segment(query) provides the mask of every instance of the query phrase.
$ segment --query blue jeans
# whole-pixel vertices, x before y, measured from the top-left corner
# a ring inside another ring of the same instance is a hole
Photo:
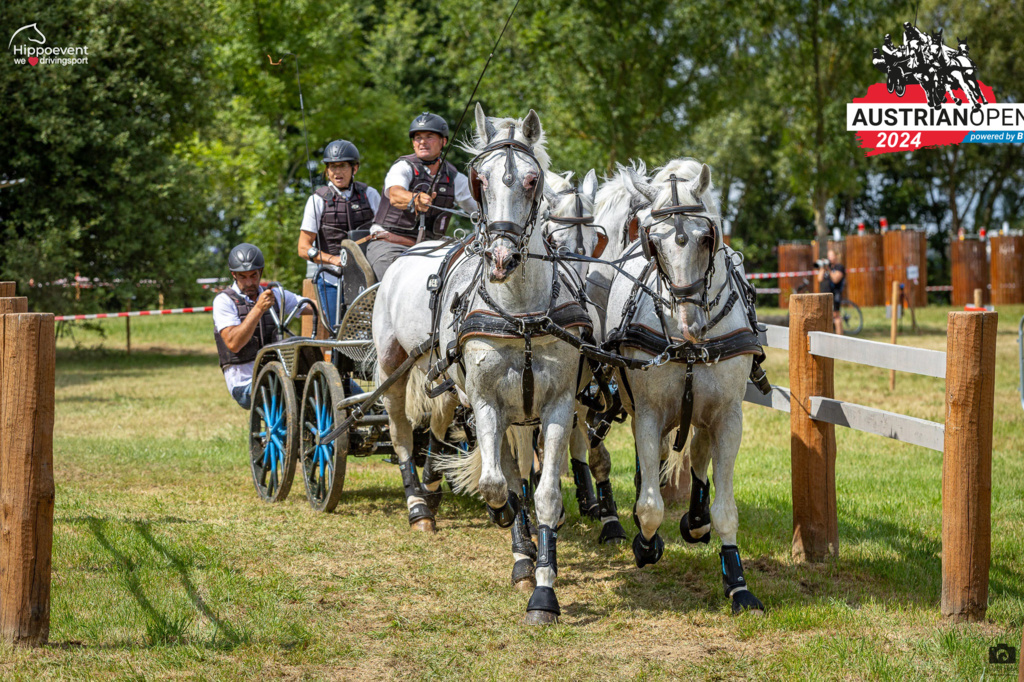
[[[315,282],[318,293],[318,297],[323,308],[325,316],[333,327],[337,327],[340,321],[336,320],[338,288],[337,281],[334,277],[328,277],[322,272]]]
[[[252,383],[250,382],[243,385],[237,386],[231,391],[232,398],[244,409],[248,410],[251,406],[251,399]]]

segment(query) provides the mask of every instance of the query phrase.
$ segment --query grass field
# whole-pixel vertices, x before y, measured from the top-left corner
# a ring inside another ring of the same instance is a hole
[[[694,549],[678,538],[679,508],[670,508],[662,531],[668,545],[661,563],[638,571],[629,548],[597,546],[598,526],[577,518],[569,480],[563,488],[570,515],[559,541],[561,624],[548,629],[527,629],[520,624],[528,597],[509,588],[508,533],[490,526],[478,500],[445,497],[434,538],[412,534],[408,528],[398,469],[377,459],[350,460],[345,493],[335,514],[311,513],[298,480],[288,501],[275,507],[258,502],[247,465],[245,415],[229,398],[214,353],[208,315],[133,320],[133,353],[124,355],[124,321],[104,323],[105,338],[80,328],[58,342],[55,448],[56,500],[50,646],[40,650],[0,649],[0,677],[11,679],[68,678],[302,679],[524,678],[623,679],[975,679],[1016,673],[1016,666],[989,666],[988,647],[1000,641],[1019,647],[1024,616],[1024,416],[1018,396],[1016,325],[1024,306],[1001,309],[996,385],[990,601],[986,623],[952,626],[939,617],[941,530],[941,453],[837,428],[840,558],[820,565],[792,563],[788,415],[747,404],[743,446],[735,473],[742,550],[748,583],[768,609],[766,617],[732,617],[718,575],[718,539]],[[887,371],[836,363],[837,397],[942,422],[943,382],[899,374],[895,393],[888,390]],[[614,487],[628,535],[632,536],[632,448],[621,426],[609,439],[615,456]],[[945,350],[946,308],[921,311],[921,334],[900,339],[904,344]],[[789,385],[785,355],[769,350],[768,378]],[[865,336],[888,339],[888,328],[880,310],[869,310]]]

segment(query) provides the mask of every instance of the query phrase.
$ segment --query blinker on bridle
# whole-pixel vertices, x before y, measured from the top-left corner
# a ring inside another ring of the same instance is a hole
[[[593,216],[583,216],[583,210],[582,199],[579,193],[578,187],[574,186],[569,189],[559,193],[563,195],[569,194],[573,194],[575,199],[575,210],[576,216],[565,217],[550,215],[547,216],[547,221],[565,225],[566,227],[575,226],[576,230],[576,255],[585,255],[585,250],[583,244],[582,226],[593,224],[595,220]]]

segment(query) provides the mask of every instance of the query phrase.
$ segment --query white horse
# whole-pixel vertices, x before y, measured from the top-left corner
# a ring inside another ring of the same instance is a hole
[[[526,464],[514,462],[505,435],[511,425],[538,419],[546,452],[565,452],[574,413],[578,350],[553,336],[539,334],[538,317],[547,315],[576,329],[582,322],[562,319],[576,306],[568,287],[559,286],[551,263],[527,257],[547,253],[542,232],[536,226],[548,162],[540,120],[533,110],[522,120],[487,118],[477,105],[475,144],[466,145],[474,156],[470,178],[481,203],[481,222],[477,231],[478,251],[454,263],[438,299],[437,341],[442,357],[453,361],[445,370],[474,411],[478,447],[471,456],[458,460],[460,473],[474,477],[492,518],[503,527],[511,526],[519,515],[517,489]],[[383,277],[374,311],[373,327],[382,377],[396,370],[414,348],[421,347],[432,331],[423,310],[428,309],[430,295],[422,289],[437,268],[438,259],[407,255]],[[560,612],[553,586],[557,571],[555,527],[562,513],[558,476],[559,456],[544,457],[543,471],[535,495],[538,530],[537,584],[527,608],[527,623],[555,623]],[[405,380],[399,380],[385,395],[396,451],[402,464],[410,463],[412,435],[405,403]],[[527,454],[519,449],[521,461]]]
[[[742,401],[752,367],[750,355],[760,355],[752,313],[748,313],[745,284],[731,249],[721,243],[721,221],[708,167],[692,159],[674,160],[655,174],[652,185],[633,171],[621,178],[635,203],[639,201],[638,234],[646,257],[627,262],[624,267],[631,277],[617,273],[612,281],[607,310],[607,338],[626,356],[663,361],[645,370],[620,371],[622,402],[632,418],[640,476],[634,515],[639,531],[632,542],[637,567],[660,560],[665,544],[657,532],[665,513],[659,485],[663,475],[661,462],[669,459],[669,435],[682,424],[683,441],[691,423],[694,429],[690,452],[692,486],[690,509],[679,524],[684,541],[707,543],[712,526],[722,540],[721,565],[726,597],[731,599],[733,612],[765,609],[745,583],[736,540],[738,517],[733,492],[733,470],[742,435]],[[683,444],[678,437],[665,473],[681,465]],[[715,501],[709,508],[708,461],[714,462]],[[687,383],[687,374],[692,371],[692,390]]]

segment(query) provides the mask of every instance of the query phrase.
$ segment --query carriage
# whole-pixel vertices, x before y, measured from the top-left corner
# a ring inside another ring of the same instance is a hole
[[[335,321],[326,318],[328,289],[316,286],[317,303],[305,297],[286,319],[281,309],[271,311],[283,339],[262,347],[254,362],[249,428],[250,467],[258,497],[268,502],[283,502],[288,496],[296,470],[301,474],[310,506],[316,511],[331,512],[337,505],[343,489],[348,457],[385,456],[397,464],[389,436],[389,419],[381,401],[372,395],[376,387],[372,316],[378,285],[361,248],[352,240],[342,242],[342,267],[320,265],[312,280],[317,283],[323,271],[338,278]],[[317,311],[311,336],[294,335],[288,328],[295,315],[308,306]],[[426,430],[416,431],[416,445],[419,458],[425,458],[432,444]],[[327,443],[327,435],[354,413],[354,418],[344,433]],[[460,423],[463,441],[467,440],[465,420]]]

